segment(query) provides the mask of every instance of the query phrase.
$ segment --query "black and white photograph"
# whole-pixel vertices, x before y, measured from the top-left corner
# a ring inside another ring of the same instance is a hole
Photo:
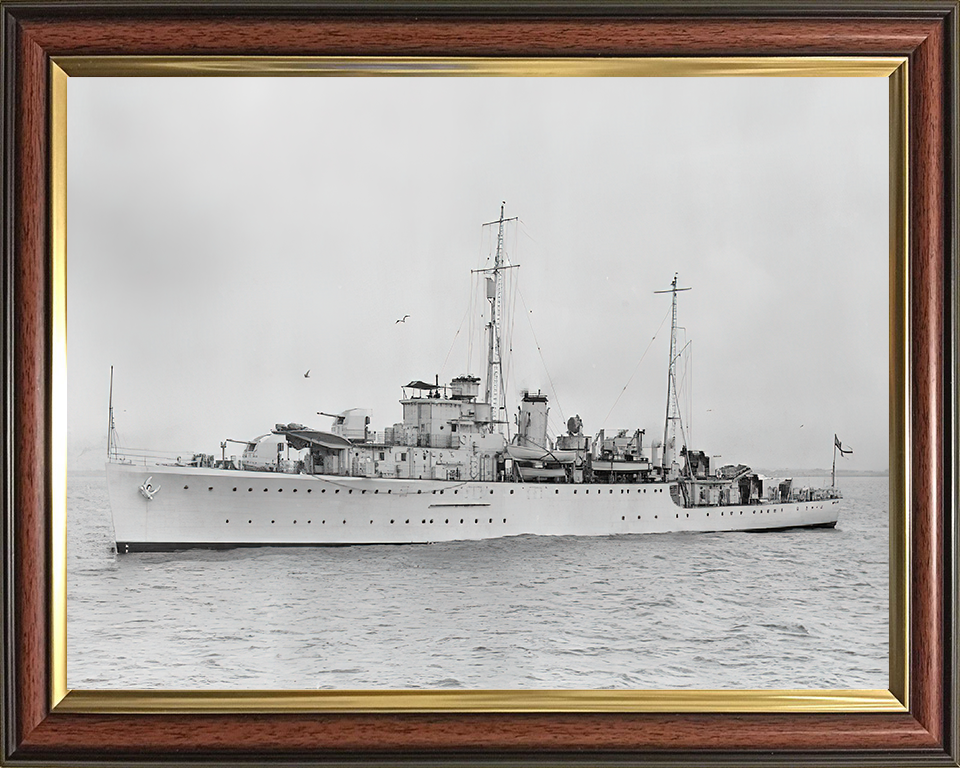
[[[67,123],[67,342],[68,346],[67,683],[73,689],[319,690],[434,690],[887,689],[889,682],[889,83],[866,77],[330,77],[69,78]]]

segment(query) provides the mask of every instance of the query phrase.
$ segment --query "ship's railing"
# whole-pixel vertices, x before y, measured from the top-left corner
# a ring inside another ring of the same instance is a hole
[[[146,449],[130,449],[114,448],[109,457],[110,463],[147,466],[161,464],[188,465],[193,459],[196,454],[192,451],[173,452],[165,451],[154,451]]]

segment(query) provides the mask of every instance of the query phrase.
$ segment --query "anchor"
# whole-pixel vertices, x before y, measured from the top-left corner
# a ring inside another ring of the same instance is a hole
[[[150,500],[154,499],[155,494],[159,492],[160,486],[154,488],[152,485],[152,475],[139,487],[139,492],[145,499]]]

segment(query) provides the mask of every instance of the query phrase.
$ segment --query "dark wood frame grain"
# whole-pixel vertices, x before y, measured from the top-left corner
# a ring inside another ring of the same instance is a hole
[[[716,3],[487,3],[377,4],[92,0],[2,1],[2,120],[3,464],[2,761],[12,765],[148,762],[438,764],[589,764],[958,765],[956,554],[957,530],[957,2],[839,2],[721,0]],[[902,714],[568,714],[106,715],[57,713],[49,707],[49,593],[50,290],[48,237],[49,65],[52,56],[126,54],[589,56],[822,55],[907,55],[910,69],[909,146],[911,389],[911,594],[910,711]]]

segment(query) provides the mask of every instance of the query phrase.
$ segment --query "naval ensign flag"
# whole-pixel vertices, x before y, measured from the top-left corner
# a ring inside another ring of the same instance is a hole
[[[844,449],[836,434],[835,435],[835,448],[833,460],[833,465],[831,475],[831,487],[835,487],[836,467],[836,454],[839,449],[841,456],[843,456],[854,451],[851,449]]]

